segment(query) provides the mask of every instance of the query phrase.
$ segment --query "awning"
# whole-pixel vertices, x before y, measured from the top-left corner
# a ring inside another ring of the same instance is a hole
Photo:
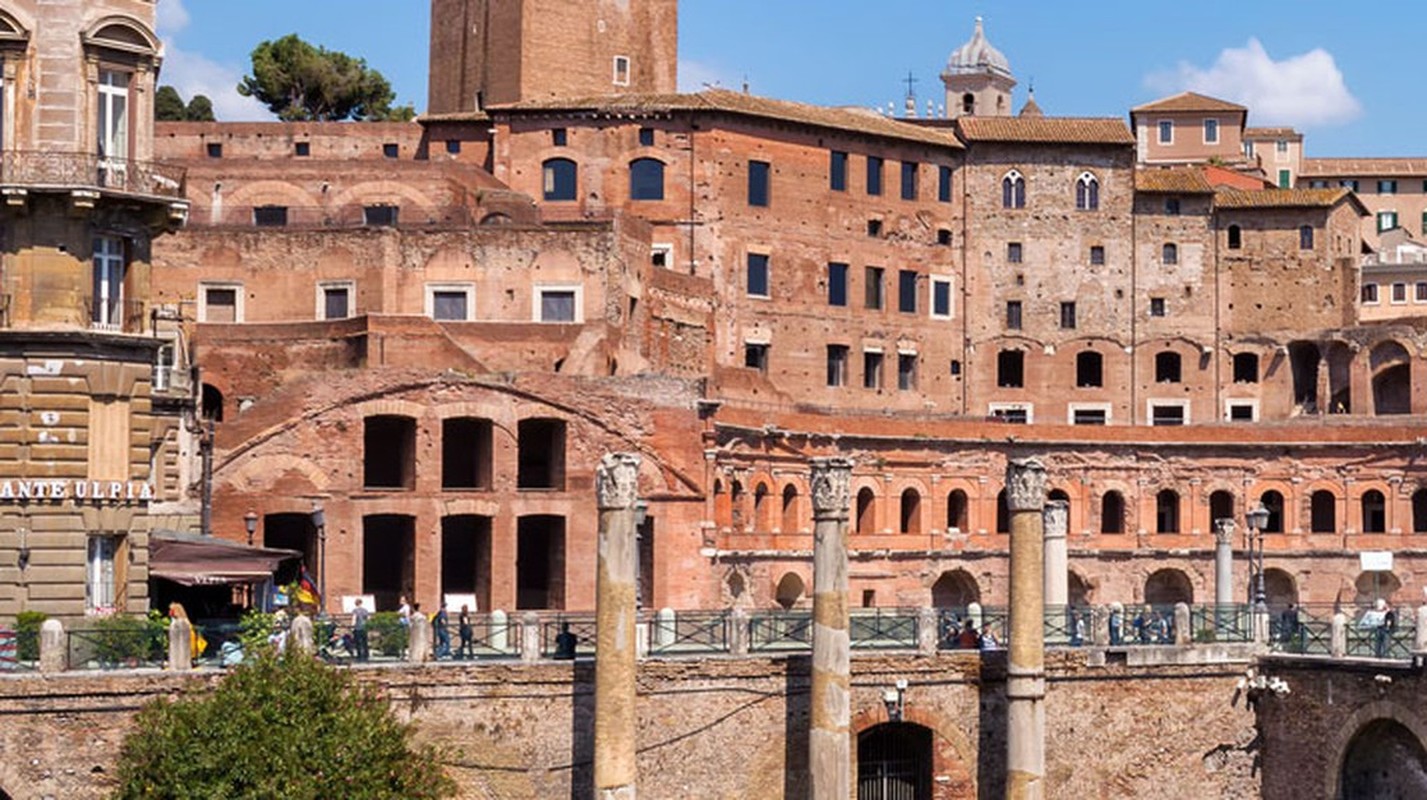
[[[167,531],[154,531],[149,536],[149,574],[151,578],[160,578],[186,586],[194,586],[256,583],[269,579],[282,561],[303,556],[300,551],[286,549],[254,547],[213,537]]]

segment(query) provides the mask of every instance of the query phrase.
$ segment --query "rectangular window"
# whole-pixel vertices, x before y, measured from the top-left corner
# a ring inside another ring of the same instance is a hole
[[[758,207],[765,207],[769,206],[770,190],[769,182],[770,178],[770,163],[761,161],[748,161],[748,205]]]
[[[1280,139],[1275,142],[1276,153],[1281,154],[1286,154],[1288,151],[1288,140]]]
[[[643,127],[638,130],[638,142],[640,146],[649,147],[654,145],[655,141],[655,131],[651,128]]]
[[[1375,304],[1379,302],[1379,288],[1377,283],[1365,283],[1361,289],[1361,302],[1364,304]]]
[[[1354,179],[1339,180],[1339,187],[1348,188],[1356,193],[1359,188],[1359,182]]]
[[[1103,246],[1095,245],[1090,248],[1090,265],[1104,265],[1105,261],[1105,250]]]
[[[744,366],[766,374],[768,367],[769,344],[765,343],[746,342],[744,346]]]
[[[844,307],[848,305],[848,279],[849,269],[848,264],[833,262],[828,264],[828,306]]]
[[[1106,425],[1108,421],[1108,409],[1101,407],[1073,407],[1071,411],[1071,425]]]
[[[1018,330],[1022,329],[1022,302],[1017,300],[1006,302],[1006,327],[1010,330]]]
[[[1151,424],[1155,426],[1179,426],[1185,424],[1186,410],[1185,406],[1180,404],[1171,404],[1151,403]]]
[[[551,131],[552,146],[562,147],[567,146],[568,140],[568,132],[566,128],[554,128]]]
[[[445,152],[449,155],[460,155],[462,144],[461,140],[455,139],[449,139],[444,142]]]
[[[1154,317],[1162,317],[1166,316],[1166,302],[1164,298],[1150,298],[1149,316]]]
[[[613,60],[613,73],[612,80],[614,85],[621,86],[628,86],[630,83],[630,58],[627,56],[615,56]]]
[[[536,289],[536,301],[538,305],[538,321],[545,323],[576,323],[581,321],[580,301],[582,292],[578,286],[562,286],[558,287],[541,287]]]
[[[1167,198],[1165,201],[1165,211],[1166,215],[1176,216],[1181,214],[1181,202],[1179,198]]]
[[[868,156],[866,166],[866,190],[868,195],[878,196],[882,194],[883,158],[875,156]]]
[[[127,159],[129,155],[129,112],[128,108],[130,73],[101,68],[99,73],[97,105],[98,119],[98,154],[101,159]],[[118,168],[122,169],[122,165],[100,165],[110,170]]]
[[[1174,125],[1172,121],[1166,120],[1158,122],[1158,140],[1160,144],[1172,144],[1173,140],[1173,135]]]
[[[310,142],[301,141],[294,143],[294,155],[297,157],[309,157],[311,152],[310,147]],[[448,151],[449,149],[449,141],[448,143]],[[459,152],[459,147],[457,149]]]
[[[260,227],[280,227],[288,225],[288,207],[270,205],[253,208],[253,217],[254,225]]]
[[[474,308],[475,290],[473,284],[428,284],[426,288],[425,309],[427,316],[438,321],[470,321],[474,319]]]
[[[1419,282],[1415,284],[1415,302],[1427,302],[1427,282]]]
[[[1006,250],[1007,262],[1015,264],[1022,263],[1022,244],[1019,242],[1009,242]]]
[[[199,321],[206,323],[237,323],[243,321],[242,296],[242,287],[238,284],[206,284],[200,286],[200,294]]]
[[[826,351],[826,382],[828,387],[838,387],[845,386],[847,382],[847,373],[849,349],[846,345],[828,345]]]
[[[673,245],[668,243],[657,243],[652,245],[651,250],[651,265],[657,268],[671,268],[673,259]]]
[[[1329,188],[1328,181],[1320,179],[1315,179],[1309,181],[1309,187],[1315,189],[1324,189]]]
[[[86,614],[106,614],[117,610],[118,591],[117,593],[116,567],[120,537],[97,535],[88,538],[86,565]]]
[[[1226,404],[1226,420],[1232,422],[1252,422],[1257,420],[1257,407],[1255,403],[1251,402],[1241,402],[1228,401]]]
[[[952,202],[952,168],[949,166],[942,165],[938,167],[938,202]]]
[[[872,310],[881,310],[884,306],[884,268],[868,266],[865,270],[865,308]]]
[[[830,188],[834,191],[847,191],[847,176],[848,154],[842,151],[830,151]]]
[[[918,196],[917,180],[919,167],[918,163],[903,161],[901,167],[901,199],[906,200],[916,200]]]
[[[206,144],[206,152],[208,157],[214,159],[222,158],[223,148],[223,144],[216,142],[210,142]]]
[[[1380,194],[1395,194],[1397,191],[1397,180],[1384,179],[1377,181],[1377,192]]]
[[[1278,188],[1283,189],[1287,189],[1291,188],[1292,181],[1291,176],[1291,171],[1286,169],[1280,169],[1278,172]]]
[[[93,241],[93,296],[90,322],[95,329],[117,331],[122,330],[125,321],[124,316],[123,290],[125,274],[124,239],[112,236],[96,236]]]
[[[323,320],[335,320],[348,318],[352,315],[354,284],[348,280],[341,282],[325,282],[317,284],[317,318]]]
[[[898,310],[903,313],[915,314],[917,310],[917,273],[912,270],[900,270],[898,275],[899,285]]]
[[[1204,142],[1207,144],[1217,144],[1219,141],[1219,124],[1217,119],[1206,119],[1203,124],[1204,136]]]
[[[864,351],[863,375],[863,384],[865,389],[878,389],[882,388],[883,353],[879,351]]]
[[[917,363],[918,359],[916,353],[898,353],[898,390],[903,391],[911,391],[917,389]]]
[[[1421,233],[1427,236],[1427,211],[1422,212],[1421,227]]]
[[[1027,404],[992,403],[988,405],[989,416],[1001,422],[1011,424],[1031,424],[1031,407]]]
[[[941,319],[951,319],[953,315],[952,298],[952,279],[943,277],[931,277],[930,282],[930,314],[932,318]]]
[[[364,217],[364,226],[376,226],[393,227],[398,224],[398,217],[399,207],[394,205],[373,205],[364,207],[363,211]]]
[[[1060,302],[1060,327],[1063,329],[1076,329],[1076,306],[1075,302]]]
[[[1396,304],[1406,303],[1407,298],[1407,288],[1405,283],[1399,283],[1391,284],[1391,303]]]
[[[384,143],[382,147],[384,157],[390,159],[395,159],[399,157],[399,145],[396,143]]]
[[[1377,215],[1377,231],[1380,233],[1391,229],[1397,227],[1397,213],[1394,211],[1380,211]]]
[[[769,297],[770,280],[769,271],[769,255],[750,252],[747,257],[747,292],[750,296],[761,297]]]

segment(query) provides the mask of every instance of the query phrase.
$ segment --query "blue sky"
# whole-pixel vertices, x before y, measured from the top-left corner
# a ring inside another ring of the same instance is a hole
[[[928,99],[942,105],[940,73],[950,52],[970,37],[975,16],[984,16],[988,39],[1007,56],[1019,81],[1014,100],[1018,108],[1033,81],[1038,104],[1051,115],[1125,116],[1128,107],[1189,88],[1249,105],[1251,125],[1293,125],[1304,132],[1309,156],[1427,156],[1416,66],[1417,32],[1427,25],[1427,4],[1394,4],[1390,14],[1351,11],[1338,2],[1318,0],[1201,0],[1193,4],[1115,0],[1070,3],[1054,0],[685,0],[680,3],[680,83],[688,91],[710,83],[738,89],[746,78],[755,94],[829,105],[901,106],[909,71],[922,108]],[[265,119],[265,109],[232,91],[248,66],[248,54],[257,42],[295,32],[311,42],[362,57],[392,80],[400,102],[425,107],[429,1],[415,0],[159,0],[160,30],[168,51],[161,82],[175,84],[186,97],[199,91],[213,98],[221,120]]]

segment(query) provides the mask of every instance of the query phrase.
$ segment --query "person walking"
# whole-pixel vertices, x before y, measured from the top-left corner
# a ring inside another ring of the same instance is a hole
[[[473,632],[468,605],[462,605],[458,617],[458,631],[460,643],[456,658],[463,660],[473,658]]]
[[[370,611],[364,607],[362,598],[355,599],[352,615],[352,621],[354,644],[356,651],[355,655],[358,661],[367,661],[369,657],[369,648],[367,624],[370,617]]]
[[[451,640],[448,621],[447,605],[444,600],[440,604],[437,612],[434,616],[432,622],[434,633],[434,656],[437,660],[451,657]]]

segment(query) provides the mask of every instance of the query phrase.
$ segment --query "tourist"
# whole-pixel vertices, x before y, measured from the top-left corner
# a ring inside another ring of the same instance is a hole
[[[981,640],[972,620],[969,618],[964,621],[964,626],[957,640],[957,646],[964,649],[975,649],[980,646]]]
[[[469,607],[462,604],[458,618],[458,631],[460,639],[460,645],[457,654],[457,658],[462,660],[472,658],[473,654],[472,644],[473,636]]]
[[[399,600],[398,616],[400,624],[404,627],[409,627],[411,621],[412,607],[405,595],[400,595]]]
[[[447,603],[442,601],[432,621],[434,634],[434,658],[439,659],[451,657],[450,638],[448,623]]]
[[[555,651],[552,658],[559,660],[573,660],[576,656],[576,650],[578,642],[578,637],[570,631],[570,626],[568,622],[561,622],[561,631],[555,638]]]
[[[367,661],[369,657],[369,644],[367,624],[370,617],[370,611],[364,607],[362,598],[358,597],[355,601],[352,613],[352,625],[357,661]]]
[[[1283,612],[1281,612],[1279,620],[1280,634],[1280,640],[1284,649],[1292,651],[1302,651],[1298,641],[1301,630],[1298,607],[1295,603],[1290,602]]]
[[[1117,603],[1112,605],[1108,617],[1108,629],[1109,641],[1111,646],[1119,646],[1122,642],[1122,636],[1123,614],[1122,607]]]

